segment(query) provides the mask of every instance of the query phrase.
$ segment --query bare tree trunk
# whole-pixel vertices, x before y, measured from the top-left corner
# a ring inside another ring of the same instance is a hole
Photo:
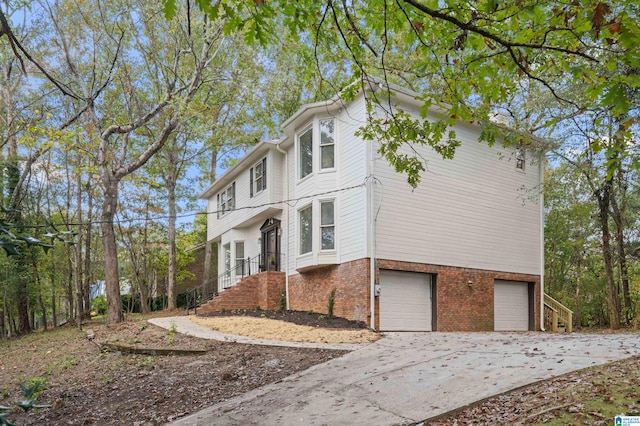
[[[6,336],[6,330],[5,332],[6,327],[5,322],[6,300],[6,294],[7,293],[3,292],[2,297],[2,304],[0,304],[0,340],[5,340]]]
[[[107,323],[112,324],[123,321],[122,304],[121,300],[118,265],[116,238],[114,227],[114,218],[118,201],[118,186],[119,182],[111,175],[109,169],[103,168],[102,179],[104,191],[104,199],[102,211],[102,220],[101,225],[105,267],[105,281],[107,304]]]
[[[630,293],[630,288],[629,273],[626,254],[624,233],[625,225],[624,216],[625,204],[624,200],[626,195],[627,187],[624,181],[623,170],[619,167],[617,176],[618,186],[618,194],[612,192],[611,197],[612,217],[616,226],[615,238],[617,247],[617,261],[619,268],[620,281],[622,285],[622,289],[624,306],[624,315],[625,323],[630,324],[634,317],[634,309]],[[621,203],[618,202],[618,195],[620,195]]]
[[[611,237],[609,226],[609,217],[610,197],[612,186],[611,180],[607,179],[599,193],[598,199],[599,209],[599,216],[601,232],[601,238],[607,282],[607,286],[609,318],[610,327],[615,330],[620,328],[619,307],[619,299],[614,275],[612,254],[610,241]]]
[[[41,292],[39,295],[39,303],[42,316],[44,330],[47,330],[48,327],[47,314],[46,306]]]
[[[212,249],[212,242],[207,240],[207,235],[205,232],[205,254],[204,258],[203,279],[203,284],[209,282],[211,279]],[[215,147],[212,151],[209,176],[210,178],[210,183],[212,184],[216,181],[217,175],[217,161],[218,151]]]
[[[211,273],[212,251],[212,241],[205,241],[205,252],[204,261],[203,276],[203,280],[202,284],[209,282],[211,279]]]
[[[76,316],[77,326],[79,330],[82,330],[82,322],[84,315],[83,279],[82,244],[83,240],[82,235],[83,231],[81,225],[78,228],[77,244],[75,245],[74,256],[74,278],[76,297]],[[76,197],[78,216],[78,223],[82,224],[82,188],[81,175],[77,173],[77,178],[76,182],[77,186],[77,193]]]
[[[176,240],[176,193],[175,195],[176,183],[173,175],[167,182],[169,209],[168,237],[169,241],[167,294],[168,304],[168,309],[172,310],[176,308],[176,289],[177,267]]]
[[[66,277],[65,294],[67,301],[69,310],[67,314],[67,320],[71,320],[75,319],[75,305],[73,289],[73,266],[71,260],[71,250],[69,246],[66,247],[67,257],[67,266]]]
[[[84,278],[84,292],[86,312],[85,313],[85,318],[90,318],[91,304],[91,286],[93,279],[91,267],[91,247],[92,229],[91,220],[93,216],[92,209],[93,205],[92,203],[93,199],[90,179],[89,177],[87,184],[87,208],[85,238]]]
[[[58,326],[57,306],[56,283],[56,276],[55,261],[53,255],[53,250],[51,253],[50,282],[51,284],[51,294],[52,316],[53,326],[54,328]]]

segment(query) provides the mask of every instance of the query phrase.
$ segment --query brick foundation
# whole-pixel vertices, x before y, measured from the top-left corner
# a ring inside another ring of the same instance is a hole
[[[508,280],[528,282],[533,284],[533,319],[532,330],[538,330],[540,326],[540,276],[534,275],[482,270],[397,261],[379,259],[377,263],[378,269],[387,269],[435,274],[435,284],[436,310],[434,330],[441,331],[494,331],[494,280]],[[379,324],[379,318],[376,314],[376,329]],[[376,306],[376,313],[380,311]]]
[[[202,306],[197,313],[205,313],[224,310],[251,309],[255,309],[258,305],[261,309],[274,310],[278,309],[280,300],[280,293],[285,289],[285,272],[280,272],[269,271],[253,275],[245,278],[234,286],[227,289],[213,299]]]
[[[494,331],[494,280],[508,280],[529,282],[533,289],[533,316],[532,330],[538,330],[540,326],[540,277],[535,275],[513,273],[378,259],[376,273],[381,269],[434,274],[434,296],[436,300],[433,331]],[[350,319],[364,321],[371,325],[369,316],[370,306],[369,258],[340,264],[289,276],[289,300],[291,309],[326,314],[329,294],[336,287],[334,315]],[[379,330],[379,297],[375,298],[375,328]]]
[[[363,321],[369,323],[369,293],[370,289],[369,278],[369,259],[361,259],[355,261],[329,266],[290,276],[289,281],[289,296],[290,310],[311,311],[322,314],[327,314],[329,294],[336,287],[334,310],[334,315],[353,320]]]

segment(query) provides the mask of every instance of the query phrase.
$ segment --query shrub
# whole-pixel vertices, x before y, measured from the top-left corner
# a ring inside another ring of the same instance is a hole
[[[101,295],[92,300],[92,311],[94,311],[98,313],[96,314],[103,315],[106,313],[107,309],[107,303],[105,295]]]
[[[328,307],[327,312],[328,310],[328,315],[327,315],[329,319],[333,318],[334,313],[335,299],[336,290],[335,286],[330,293],[329,295],[328,302]]]

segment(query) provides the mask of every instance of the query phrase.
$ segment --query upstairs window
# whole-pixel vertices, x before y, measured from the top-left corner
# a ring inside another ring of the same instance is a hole
[[[321,223],[320,227],[321,243],[321,250],[335,250],[335,222],[334,201],[320,201],[321,213]]]
[[[312,219],[313,214],[312,206],[310,205],[303,209],[299,210],[299,251],[300,255],[308,253],[312,251],[312,232],[313,228]]]
[[[235,209],[235,182],[226,189],[219,194],[217,198],[218,202],[218,217],[222,216],[228,212]]]
[[[266,157],[253,166],[250,170],[250,197],[252,197],[260,192],[266,188],[267,181],[266,172]]]
[[[313,172],[313,128],[310,128],[300,135],[298,139],[298,152],[299,174],[299,178],[302,179]]]
[[[335,123],[333,119],[319,120],[320,138],[320,147],[321,161],[320,159],[321,169],[331,169],[335,167],[335,153],[334,148],[335,144],[334,133],[334,127]]]
[[[517,150],[516,148],[515,158],[516,162],[515,165],[517,170],[520,170],[524,171],[526,162],[524,149],[523,150],[519,148]]]

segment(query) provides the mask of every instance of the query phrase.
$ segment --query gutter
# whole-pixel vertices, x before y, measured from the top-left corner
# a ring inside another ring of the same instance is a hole
[[[544,327],[544,276],[545,272],[544,245],[544,174],[544,162],[545,160],[544,151],[541,151],[539,161],[539,191],[540,195],[539,198],[540,212],[539,216],[540,224],[540,298],[540,331],[546,331]]]
[[[290,311],[289,283],[289,256],[290,248],[288,243],[287,248],[285,255],[285,285],[286,305],[286,309]],[[288,164],[288,152],[282,149],[281,145],[287,138],[282,138],[276,145],[277,151],[285,155],[285,172],[286,192],[285,199],[289,199],[289,187]],[[286,233],[287,244],[289,240],[289,234],[290,228],[289,224],[290,220],[289,215],[289,204],[285,202],[285,214],[287,226],[287,235]]]

